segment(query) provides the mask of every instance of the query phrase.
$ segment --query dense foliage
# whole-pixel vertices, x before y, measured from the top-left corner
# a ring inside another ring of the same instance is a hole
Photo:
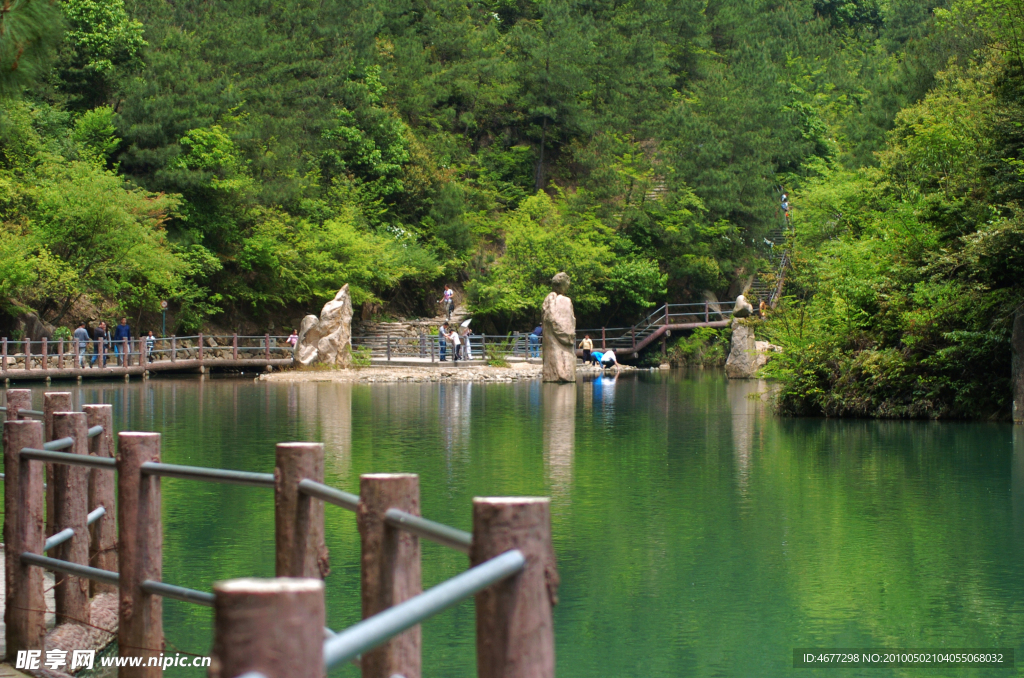
[[[921,101],[900,110],[876,168],[834,169],[805,182],[797,196],[795,264],[788,289],[792,295],[766,325],[773,342],[785,345],[786,353],[770,363],[769,372],[782,381],[778,402],[784,413],[838,416],[922,417],[1007,417],[1010,412],[1010,337],[1014,314],[1021,311],[1024,274],[1024,55],[1016,39],[1020,6],[965,2],[940,15],[950,31],[985,31],[988,47],[950,63]]]
[[[402,1],[221,0],[157,3],[134,0],[61,0],[59,22],[50,0],[14,0],[0,13],[0,87],[6,94],[0,119],[1,261],[0,302],[8,312],[33,309],[52,322],[83,314],[89,302],[137,316],[155,312],[158,299],[169,298],[178,327],[295,317],[317,306],[344,282],[351,283],[356,303],[395,314],[433,315],[440,283],[456,282],[475,311],[501,329],[532,322],[549,277],[562,268],[572,273],[580,320],[630,321],[657,303],[723,295],[757,269],[763,235],[778,225],[779,188],[873,162],[899,109],[920,100],[950,56],[975,49],[971,36],[952,39],[935,28],[934,4],[925,0],[830,2],[821,0],[611,1],[542,0]]]

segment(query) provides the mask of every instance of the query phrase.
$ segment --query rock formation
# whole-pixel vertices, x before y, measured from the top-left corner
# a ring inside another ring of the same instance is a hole
[[[543,382],[576,382],[575,323],[574,311],[571,299],[565,295],[570,285],[569,275],[561,271],[552,278],[552,291],[545,299],[542,306],[543,314]]]
[[[781,347],[762,341],[755,341],[753,328],[734,319],[732,326],[733,330],[730,351],[725,367],[727,376],[731,379],[748,379],[755,378],[758,370],[766,364],[770,353],[782,351]]]
[[[733,315],[734,318],[740,318],[749,317],[754,311],[753,307],[747,300],[743,294],[736,297]]]
[[[308,315],[301,322],[298,341],[295,350],[294,359],[299,363],[306,366],[317,363],[347,367],[351,366],[351,324],[353,309],[347,283],[338,292],[336,296],[323,307],[320,316]]]

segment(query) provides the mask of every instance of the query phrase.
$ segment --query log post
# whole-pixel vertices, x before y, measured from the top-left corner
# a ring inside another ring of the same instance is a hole
[[[211,666],[208,674],[210,678],[233,678],[255,672],[269,678],[322,678],[325,674],[323,659],[323,629],[325,621],[324,583],[318,579],[239,579],[214,583],[214,635]]]
[[[89,562],[91,566],[110,571],[117,571],[117,547],[115,489],[115,474],[109,470],[97,469],[89,469],[88,506],[89,512],[102,505],[106,510],[106,514],[91,527],[91,537],[89,551]],[[99,425],[103,427],[103,432],[99,435],[89,439],[89,455],[110,458],[114,457],[112,406],[108,404],[89,404],[82,407],[89,428]],[[115,587],[99,582],[91,581],[91,596],[104,592],[116,592]]]
[[[31,391],[28,389],[8,389],[6,392],[6,420],[11,421],[20,420],[20,410],[25,409],[31,409]]]
[[[44,438],[47,442],[58,439],[54,433],[54,413],[59,412],[73,412],[72,397],[71,392],[44,392],[43,408]],[[54,494],[54,466],[51,462],[44,464],[47,487],[45,492],[46,500],[46,536],[56,534]]]
[[[324,534],[324,503],[320,500],[315,500],[299,491],[297,483],[306,478],[322,483],[324,475],[324,447],[322,443],[279,443],[276,447],[275,494],[276,577],[300,577],[324,579],[330,570]]]
[[[162,528],[160,510],[160,480],[158,476],[144,475],[140,469],[144,462],[160,462],[160,433],[122,432],[118,437],[117,476],[118,498],[118,557],[120,566],[118,643],[121,656],[144,657],[142,664],[147,664],[150,657],[159,655],[163,648],[162,613],[162,598],[142,591],[141,584],[148,579],[160,581],[162,577]],[[118,678],[160,678],[162,671],[160,666],[119,667]]]
[[[704,304],[704,309],[705,323],[709,322],[709,304],[706,300]]]
[[[264,337],[265,341],[265,356],[266,360],[270,361],[270,336],[268,332]]]
[[[360,501],[357,514],[362,550],[361,560],[362,618],[366,619],[422,592],[419,537],[387,525],[384,521],[386,510],[396,508],[420,516],[418,475],[412,474],[365,474],[360,477]],[[362,678],[389,678],[396,674],[409,678],[421,678],[421,628],[416,626],[361,656]]]
[[[0,348],[0,371],[4,372],[8,371],[7,370],[8,342],[6,337],[2,337],[2,348]]]
[[[58,369],[63,369],[64,363],[63,364],[64,344],[63,339],[58,339],[58,350],[57,365]]]
[[[98,360],[100,369],[105,368],[106,357],[105,353],[106,337],[97,340],[96,342],[98,345]]]
[[[232,339],[232,356],[233,360],[238,361],[238,336],[235,332]]]
[[[391,336],[387,334],[386,341],[386,357],[387,361],[391,361]]]
[[[176,362],[176,336],[172,335],[171,340],[171,362]]]
[[[88,467],[58,463],[53,465],[53,473],[48,485],[54,488],[54,534],[70,527],[75,533],[72,538],[58,547],[52,556],[75,564],[88,565],[89,557],[89,538],[87,527]],[[89,583],[88,579],[67,575],[58,576],[55,588],[56,615],[59,623],[74,621],[90,623]],[[53,416],[53,435],[60,437],[73,437],[75,442],[66,452],[84,456],[88,455],[87,418],[84,412],[56,412]]]
[[[41,554],[44,542],[43,463],[20,458],[20,450],[25,447],[41,448],[43,444],[43,423],[38,421],[6,421],[3,430],[3,444],[5,483],[3,539],[5,546],[5,607],[4,614],[7,656],[13,659],[20,650],[42,650],[45,631],[45,608],[43,572],[40,568],[23,565],[19,557],[22,552]]]
[[[72,364],[73,368],[84,368],[84,364],[79,364],[79,342],[76,338],[72,342],[72,348],[73,352],[72,359]]]
[[[31,349],[31,339],[29,338],[23,342],[24,346],[24,369],[27,371],[31,369],[32,365],[31,356],[32,358]]]
[[[47,337],[43,337],[41,341],[41,363],[43,371],[48,369],[48,341]]]
[[[204,355],[203,336],[202,332],[198,332],[198,359],[202,362]]]
[[[475,598],[478,678],[554,678],[555,658],[552,607],[557,601],[558,576],[551,539],[549,498],[501,497],[496,498],[475,498],[473,502],[473,541],[470,553],[470,564],[475,566],[512,549],[519,549],[526,558],[526,566],[521,572],[478,593]]]
[[[122,354],[123,352],[122,366],[126,369],[130,366],[131,350],[130,352],[131,344],[129,338],[122,338]]]

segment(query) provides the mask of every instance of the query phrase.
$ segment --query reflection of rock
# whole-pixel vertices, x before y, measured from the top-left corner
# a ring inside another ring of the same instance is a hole
[[[552,495],[557,498],[567,497],[571,488],[575,438],[576,386],[572,384],[545,383],[543,387],[543,453]]]
[[[754,310],[751,304],[747,300],[744,295],[740,294],[736,299],[734,308],[733,317],[738,318],[748,317],[752,314]]]
[[[571,299],[565,295],[569,286],[569,276],[562,271],[552,278],[553,291],[543,301],[543,382],[576,382],[575,329],[575,318]]]
[[[1018,308],[1015,314],[1011,341],[1012,349],[1012,377],[1014,398],[1013,405],[1013,419],[1015,423],[1024,424],[1024,308]]]
[[[349,288],[346,283],[339,291],[336,296],[323,307],[320,317],[309,315],[303,319],[295,352],[295,358],[301,365],[309,365],[317,362],[332,365],[347,367],[351,366],[351,323],[353,312]]]
[[[738,483],[741,491],[745,491],[749,480],[752,450],[757,416],[763,408],[762,400],[750,397],[755,393],[760,394],[766,392],[766,382],[759,380],[744,382],[730,382],[727,387],[727,392],[731,413],[733,450],[736,463]]]

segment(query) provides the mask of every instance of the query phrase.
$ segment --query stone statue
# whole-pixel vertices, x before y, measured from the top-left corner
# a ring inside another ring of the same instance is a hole
[[[750,316],[754,312],[754,308],[747,300],[743,294],[737,296],[734,307],[733,318],[741,318]]]
[[[298,363],[307,366],[317,362],[344,367],[351,367],[351,324],[353,309],[347,283],[338,292],[335,297],[324,306],[319,317],[311,314],[303,318],[299,331],[299,337],[295,349],[294,358]]]
[[[575,327],[574,309],[571,299],[565,295],[570,285],[569,276],[563,271],[553,277],[551,282],[553,290],[545,299],[542,306],[543,314],[543,382],[576,382]]]

